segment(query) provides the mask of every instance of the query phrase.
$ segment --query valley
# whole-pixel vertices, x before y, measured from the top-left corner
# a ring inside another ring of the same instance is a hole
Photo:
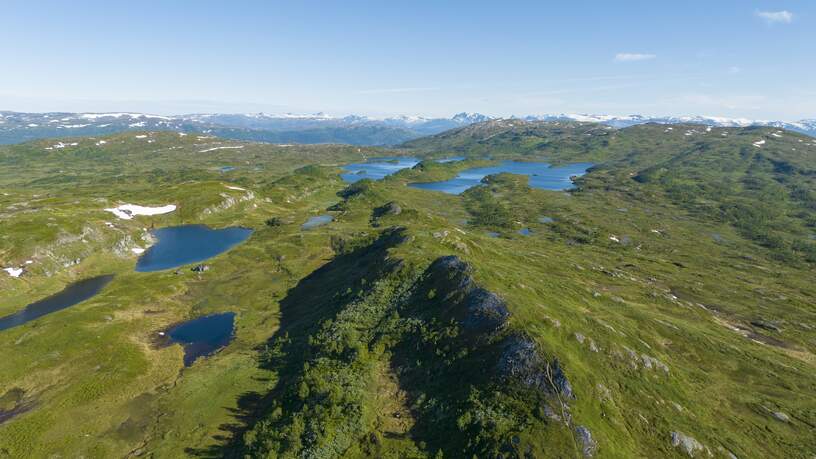
[[[0,269],[0,334],[0,457],[739,457],[812,457],[816,451],[816,286],[812,285],[816,251],[816,139],[776,127],[719,127],[696,124],[640,124],[621,128],[569,120],[483,119],[393,142],[393,147],[253,143],[198,132],[138,131],[32,141],[0,147]],[[3,320],[84,280],[113,275],[94,295],[6,328]]]

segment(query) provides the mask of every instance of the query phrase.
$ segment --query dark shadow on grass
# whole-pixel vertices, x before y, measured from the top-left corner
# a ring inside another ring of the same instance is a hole
[[[283,400],[302,371],[303,365],[309,358],[308,337],[318,330],[322,322],[335,316],[344,305],[354,300],[369,283],[394,268],[398,261],[388,259],[388,250],[402,242],[405,237],[403,228],[389,228],[369,244],[339,255],[303,279],[291,289],[280,303],[280,327],[264,348],[258,349],[260,355],[269,355],[267,348],[272,347],[279,348],[274,359],[259,359],[259,367],[279,376],[275,387],[268,393],[248,392],[241,395],[237,402],[237,408],[230,409],[234,422],[218,426],[224,434],[215,435],[216,445],[204,448],[189,447],[185,451],[191,455],[205,458],[242,457],[246,454],[243,435],[265,416],[274,400]]]

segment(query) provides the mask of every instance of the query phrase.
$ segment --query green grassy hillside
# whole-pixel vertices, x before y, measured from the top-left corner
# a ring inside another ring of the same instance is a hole
[[[166,133],[126,134],[105,138],[39,142],[0,148],[0,266],[26,266],[20,279],[0,274],[0,317],[81,278],[115,272],[116,279],[92,300],[0,333],[5,358],[0,363],[0,457],[119,457],[123,456],[182,457],[813,457],[816,451],[816,286],[816,140],[775,129],[647,125],[618,130],[591,124],[493,121],[410,142],[395,152],[344,146],[280,147]],[[210,271],[135,273],[133,247],[146,247],[148,229],[182,223],[251,227],[256,231],[245,243],[207,262]],[[451,178],[460,170],[502,159],[596,163],[568,192],[531,189],[526,176],[500,174],[459,196],[411,188],[406,184]],[[157,346],[157,333],[182,320],[222,310],[237,313],[235,340],[219,352],[184,369],[180,346]],[[349,187],[338,178],[339,165],[368,157],[409,153],[429,160],[378,182],[363,181]],[[179,206],[172,214],[121,220],[103,209],[123,203]],[[332,214],[334,222],[304,232],[299,226],[312,215]],[[465,161],[440,164],[429,159],[465,155]]]

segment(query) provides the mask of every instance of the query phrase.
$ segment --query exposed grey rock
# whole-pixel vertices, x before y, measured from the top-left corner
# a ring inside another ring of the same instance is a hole
[[[495,294],[482,288],[476,288],[467,295],[465,302],[467,313],[463,321],[464,328],[469,329],[483,331],[497,331],[505,326],[510,316],[509,312],[504,301]]]
[[[591,433],[588,428],[582,426],[578,426],[575,430],[581,445],[582,452],[584,457],[592,457],[595,453],[597,449],[597,444],[592,437]]]
[[[476,286],[472,276],[472,267],[456,256],[446,256],[436,259],[427,270],[431,290],[435,291],[441,301],[453,308],[458,319],[466,330],[470,332],[491,334],[504,328],[509,318],[510,314],[505,302],[495,294],[485,289]]]
[[[770,331],[779,332],[780,328],[775,324],[771,322],[762,320],[755,320],[750,323],[757,327]]]
[[[209,265],[202,264],[199,264],[190,269],[194,272],[204,272],[209,270],[210,269]]]
[[[684,410],[682,406],[676,402],[671,402],[674,407],[678,412],[682,412]]]
[[[672,446],[681,448],[690,457],[694,457],[699,452],[701,453],[709,449],[694,438],[677,431],[673,432],[671,432],[671,440]]]
[[[556,358],[551,362],[547,362],[540,354],[535,343],[527,337],[514,335],[506,340],[505,348],[499,360],[499,373],[507,378],[513,379],[528,387],[537,389],[553,395],[558,394],[571,398],[575,398],[572,388],[561,367],[559,362]]]
[[[579,343],[583,344],[585,340],[585,336],[583,334],[579,333],[576,332],[574,335],[576,339]]]
[[[596,386],[596,388],[600,395],[600,399],[603,401],[608,401],[612,400],[612,396],[611,392],[604,384],[600,383],[599,382]]]
[[[545,404],[543,409],[544,413],[544,414],[547,418],[557,422],[561,422],[562,420],[561,416],[555,412],[551,406]]]
[[[783,412],[777,411],[778,412],[773,412],[772,415],[778,420],[784,422],[790,422],[790,418],[787,414]]]
[[[646,368],[651,369],[653,368],[662,370],[666,373],[669,373],[669,369],[667,365],[655,358],[642,353],[641,358],[643,363]]]
[[[452,255],[438,258],[431,265],[428,269],[430,276],[444,285],[445,290],[450,291],[459,291],[466,292],[473,288],[472,269],[469,265],[458,257]]]
[[[387,215],[397,215],[401,214],[402,210],[400,206],[395,202],[392,201],[388,203],[375,209],[373,213],[375,218],[381,217]]]

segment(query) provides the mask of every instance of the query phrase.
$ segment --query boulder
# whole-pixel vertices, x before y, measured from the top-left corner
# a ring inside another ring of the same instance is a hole
[[[790,418],[786,413],[779,411],[772,413],[773,417],[780,421],[788,423],[789,421],[790,423]]]
[[[708,448],[706,447],[694,438],[677,431],[673,431],[671,434],[671,442],[673,447],[682,449],[689,457],[694,457],[698,453],[708,452]]]

